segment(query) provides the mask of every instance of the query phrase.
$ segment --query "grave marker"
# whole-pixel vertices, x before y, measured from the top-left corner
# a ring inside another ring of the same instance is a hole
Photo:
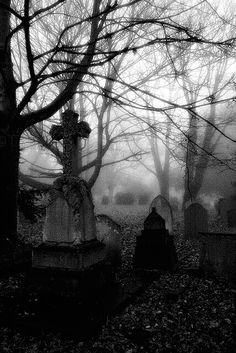
[[[173,238],[165,227],[165,221],[156,211],[155,207],[153,207],[151,212],[148,216],[144,222],[144,229],[140,235],[136,239],[136,246],[135,250],[134,263],[135,267],[145,269],[173,270],[177,263],[177,256]]]
[[[63,139],[63,176],[54,181],[53,187],[50,191],[43,236],[43,244],[33,250],[33,257],[32,259],[33,267],[43,268],[47,267],[62,268],[69,270],[80,270],[99,262],[104,258],[105,250],[105,246],[98,241],[96,235],[96,224],[94,212],[94,207],[90,190],[86,182],[77,176],[78,171],[77,150],[77,139],[81,137],[88,137],[91,130],[86,122],[77,123],[78,115],[72,111],[68,110],[62,114],[62,125],[54,125],[50,132],[53,139],[59,140]],[[91,246],[81,246],[84,244],[92,241]]]
[[[171,235],[173,232],[173,214],[172,209],[170,203],[161,195],[159,195],[153,199],[149,208],[149,212],[151,212],[152,208],[154,207],[159,215],[164,218],[165,222],[166,228],[169,232]]]
[[[228,211],[227,212],[227,220],[228,226],[232,228],[236,228],[236,209],[232,209]]]
[[[233,220],[236,210],[236,200],[232,199],[229,199],[221,198],[218,203],[218,214],[222,222],[226,225],[230,227],[234,227],[235,222],[234,219]]]

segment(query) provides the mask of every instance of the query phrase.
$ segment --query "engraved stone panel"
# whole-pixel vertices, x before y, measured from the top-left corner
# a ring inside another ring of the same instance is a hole
[[[44,224],[43,240],[44,242],[71,243],[75,241],[76,237],[75,221],[74,220],[73,210],[68,204],[64,197],[60,195],[47,207],[45,225]]]

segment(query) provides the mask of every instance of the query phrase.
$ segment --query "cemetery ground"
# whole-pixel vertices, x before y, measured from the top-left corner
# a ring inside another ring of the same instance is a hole
[[[121,309],[108,317],[96,335],[85,338],[67,335],[57,331],[43,330],[37,333],[32,333],[29,326],[26,330],[1,323],[0,334],[0,352],[28,353],[40,352],[55,353],[60,352],[73,353],[122,353],[151,352],[155,353],[188,352],[198,353],[202,352],[227,353],[236,352],[236,345],[234,337],[236,333],[235,324],[235,306],[236,290],[235,286],[224,281],[211,278],[206,278],[196,269],[199,257],[199,248],[197,243],[192,243],[183,239],[183,219],[175,217],[174,228],[175,242],[179,260],[179,267],[173,272],[160,272],[156,274],[151,282]],[[122,285],[126,286],[127,275],[132,269],[132,263],[135,245],[135,238],[143,227],[143,222],[147,215],[147,207],[135,206],[101,206],[97,212],[111,216],[116,222],[122,226],[122,265],[117,274],[117,279]],[[10,273],[0,278],[0,299],[14,297],[15,293],[19,290],[23,281],[25,274],[24,270],[14,273]],[[26,242],[36,244],[41,238],[42,220],[33,225],[24,221],[19,228],[20,233]],[[223,231],[222,227],[213,217],[210,222],[210,230]],[[30,315],[25,307],[24,316]],[[3,312],[2,303],[0,308]]]

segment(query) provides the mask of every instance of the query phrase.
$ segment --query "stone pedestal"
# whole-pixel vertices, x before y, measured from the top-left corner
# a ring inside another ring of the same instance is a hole
[[[89,267],[100,263],[104,260],[105,256],[105,245],[97,240],[93,240],[77,245],[63,245],[59,243],[57,244],[46,242],[33,249],[32,256],[32,268],[45,269],[49,268],[58,269],[62,269],[70,271],[80,271],[89,268]]]
[[[236,283],[236,233],[220,233],[200,232],[200,245],[201,243],[199,266],[204,272],[206,275],[211,276],[221,277],[230,281]]]

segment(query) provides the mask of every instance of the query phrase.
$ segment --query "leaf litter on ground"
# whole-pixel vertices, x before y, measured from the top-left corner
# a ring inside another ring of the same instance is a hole
[[[184,271],[185,267],[197,266],[199,257],[199,245],[184,241],[182,233],[182,222],[178,221],[175,225],[175,242],[179,259],[181,259],[179,269],[174,273],[164,273],[156,280],[124,310],[121,314],[108,318],[99,335],[84,342],[74,339],[65,338],[59,334],[45,333],[37,337],[25,335],[3,326],[0,331],[0,347],[2,352],[29,353],[39,353],[43,352],[52,353],[58,352],[75,353],[135,353],[141,352],[166,353],[170,352],[197,353],[230,353],[236,351],[235,337],[235,302],[236,288],[221,280],[193,277]],[[141,231],[147,213],[143,207],[135,211],[135,207],[118,207],[114,210],[104,208],[101,213],[106,213],[122,226],[122,267],[120,271],[120,277],[122,281],[122,274],[132,269],[132,263],[135,246],[136,235]],[[13,295],[21,283],[23,275],[19,274],[0,280],[0,295]],[[30,236],[28,226],[23,237],[34,242],[38,242],[38,230],[35,240],[31,230]]]

